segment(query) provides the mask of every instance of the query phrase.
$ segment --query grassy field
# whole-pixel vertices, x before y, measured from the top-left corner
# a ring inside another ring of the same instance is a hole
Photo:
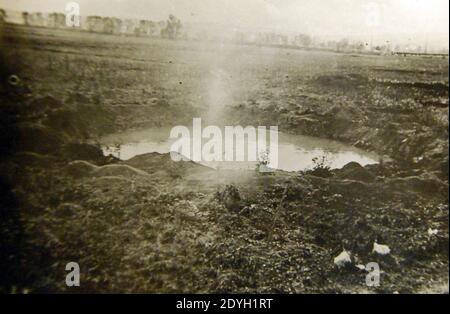
[[[3,292],[194,292],[375,293],[448,291],[448,58],[355,55],[287,49],[115,36],[9,25],[0,29],[1,113],[3,150],[0,165],[2,200],[1,238],[3,255],[1,288]],[[174,164],[166,155],[149,154],[124,162],[103,156],[95,143],[101,136],[127,130],[191,124],[193,117],[201,117],[208,123],[235,125],[278,125],[283,132],[329,138],[374,151],[392,161],[366,167],[350,164],[343,169],[294,173],[279,172],[267,177],[253,172],[244,173],[214,171],[191,163]],[[383,271],[381,287],[365,287],[365,272],[353,267],[337,270],[332,261],[344,248],[351,251],[354,265],[378,261]],[[68,288],[65,284],[65,263],[76,260],[82,268],[81,288]],[[377,240],[392,247],[392,255],[384,257],[371,253],[373,242]],[[13,86],[6,81],[13,74],[19,75],[22,83]],[[240,197],[228,195],[237,188]],[[428,234],[429,229],[438,230],[437,236]]]

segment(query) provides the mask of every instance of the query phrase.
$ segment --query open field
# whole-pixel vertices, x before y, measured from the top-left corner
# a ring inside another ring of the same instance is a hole
[[[0,118],[2,149],[0,164],[1,213],[0,232],[2,256],[0,290],[4,292],[189,292],[373,293],[448,292],[448,104],[449,69],[448,58],[436,57],[370,56],[195,42],[124,37],[7,25],[0,29]],[[317,169],[299,173],[277,172],[269,176],[253,172],[213,170],[191,163],[173,163],[168,155],[148,154],[125,161],[103,156],[98,144],[102,136],[130,130],[192,124],[192,117],[202,117],[205,122],[221,125],[278,125],[282,132],[334,139],[379,154],[383,160],[378,164],[365,167],[352,163],[342,169],[321,171]],[[365,284],[366,272],[353,267],[337,270],[332,260],[344,247],[352,252],[353,264],[379,263],[383,272],[380,287],[369,288]],[[65,264],[76,260],[82,268],[82,286],[73,290],[65,285]],[[378,256],[371,251],[375,239],[390,246],[392,255]],[[11,85],[7,80],[13,74],[20,76],[21,84]]]

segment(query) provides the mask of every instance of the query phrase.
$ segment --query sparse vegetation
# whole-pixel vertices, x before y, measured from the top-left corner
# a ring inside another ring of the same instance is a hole
[[[313,158],[312,160],[314,165],[313,166],[311,170],[312,173],[320,177],[327,177],[331,175],[331,169],[330,162],[327,155],[321,155],[323,156]]]

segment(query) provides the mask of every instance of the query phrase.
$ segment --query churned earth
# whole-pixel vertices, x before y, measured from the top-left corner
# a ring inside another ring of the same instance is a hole
[[[49,292],[148,292],[377,293],[448,292],[448,58],[351,55],[275,48],[235,46],[208,43],[124,37],[6,25],[1,28],[0,54],[1,84],[0,122],[2,146],[0,168],[1,291],[6,293]],[[332,170],[321,164],[309,171],[264,174],[254,171],[215,170],[190,162],[174,163],[168,154],[149,153],[124,161],[102,154],[99,144],[103,136],[129,130],[191,124],[194,116],[219,125],[278,125],[282,132],[330,138],[383,155],[379,164],[366,166],[350,163],[341,169]],[[65,285],[65,264],[74,260],[81,266],[81,287],[71,289]],[[366,272],[355,266],[376,262],[381,266],[380,287],[366,286]],[[332,261],[344,250],[349,251],[353,263],[339,270]],[[373,252],[374,241],[390,246],[391,253],[385,257]],[[11,75],[16,75],[20,81],[11,81]]]

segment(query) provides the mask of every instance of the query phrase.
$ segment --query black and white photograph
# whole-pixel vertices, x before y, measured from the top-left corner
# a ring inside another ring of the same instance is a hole
[[[419,294],[449,294],[449,2],[445,0],[47,0],[0,0],[0,294],[137,294],[178,296],[168,304],[173,309],[208,311],[216,309],[265,310],[278,306],[276,295]],[[211,301],[206,295],[237,295]]]

